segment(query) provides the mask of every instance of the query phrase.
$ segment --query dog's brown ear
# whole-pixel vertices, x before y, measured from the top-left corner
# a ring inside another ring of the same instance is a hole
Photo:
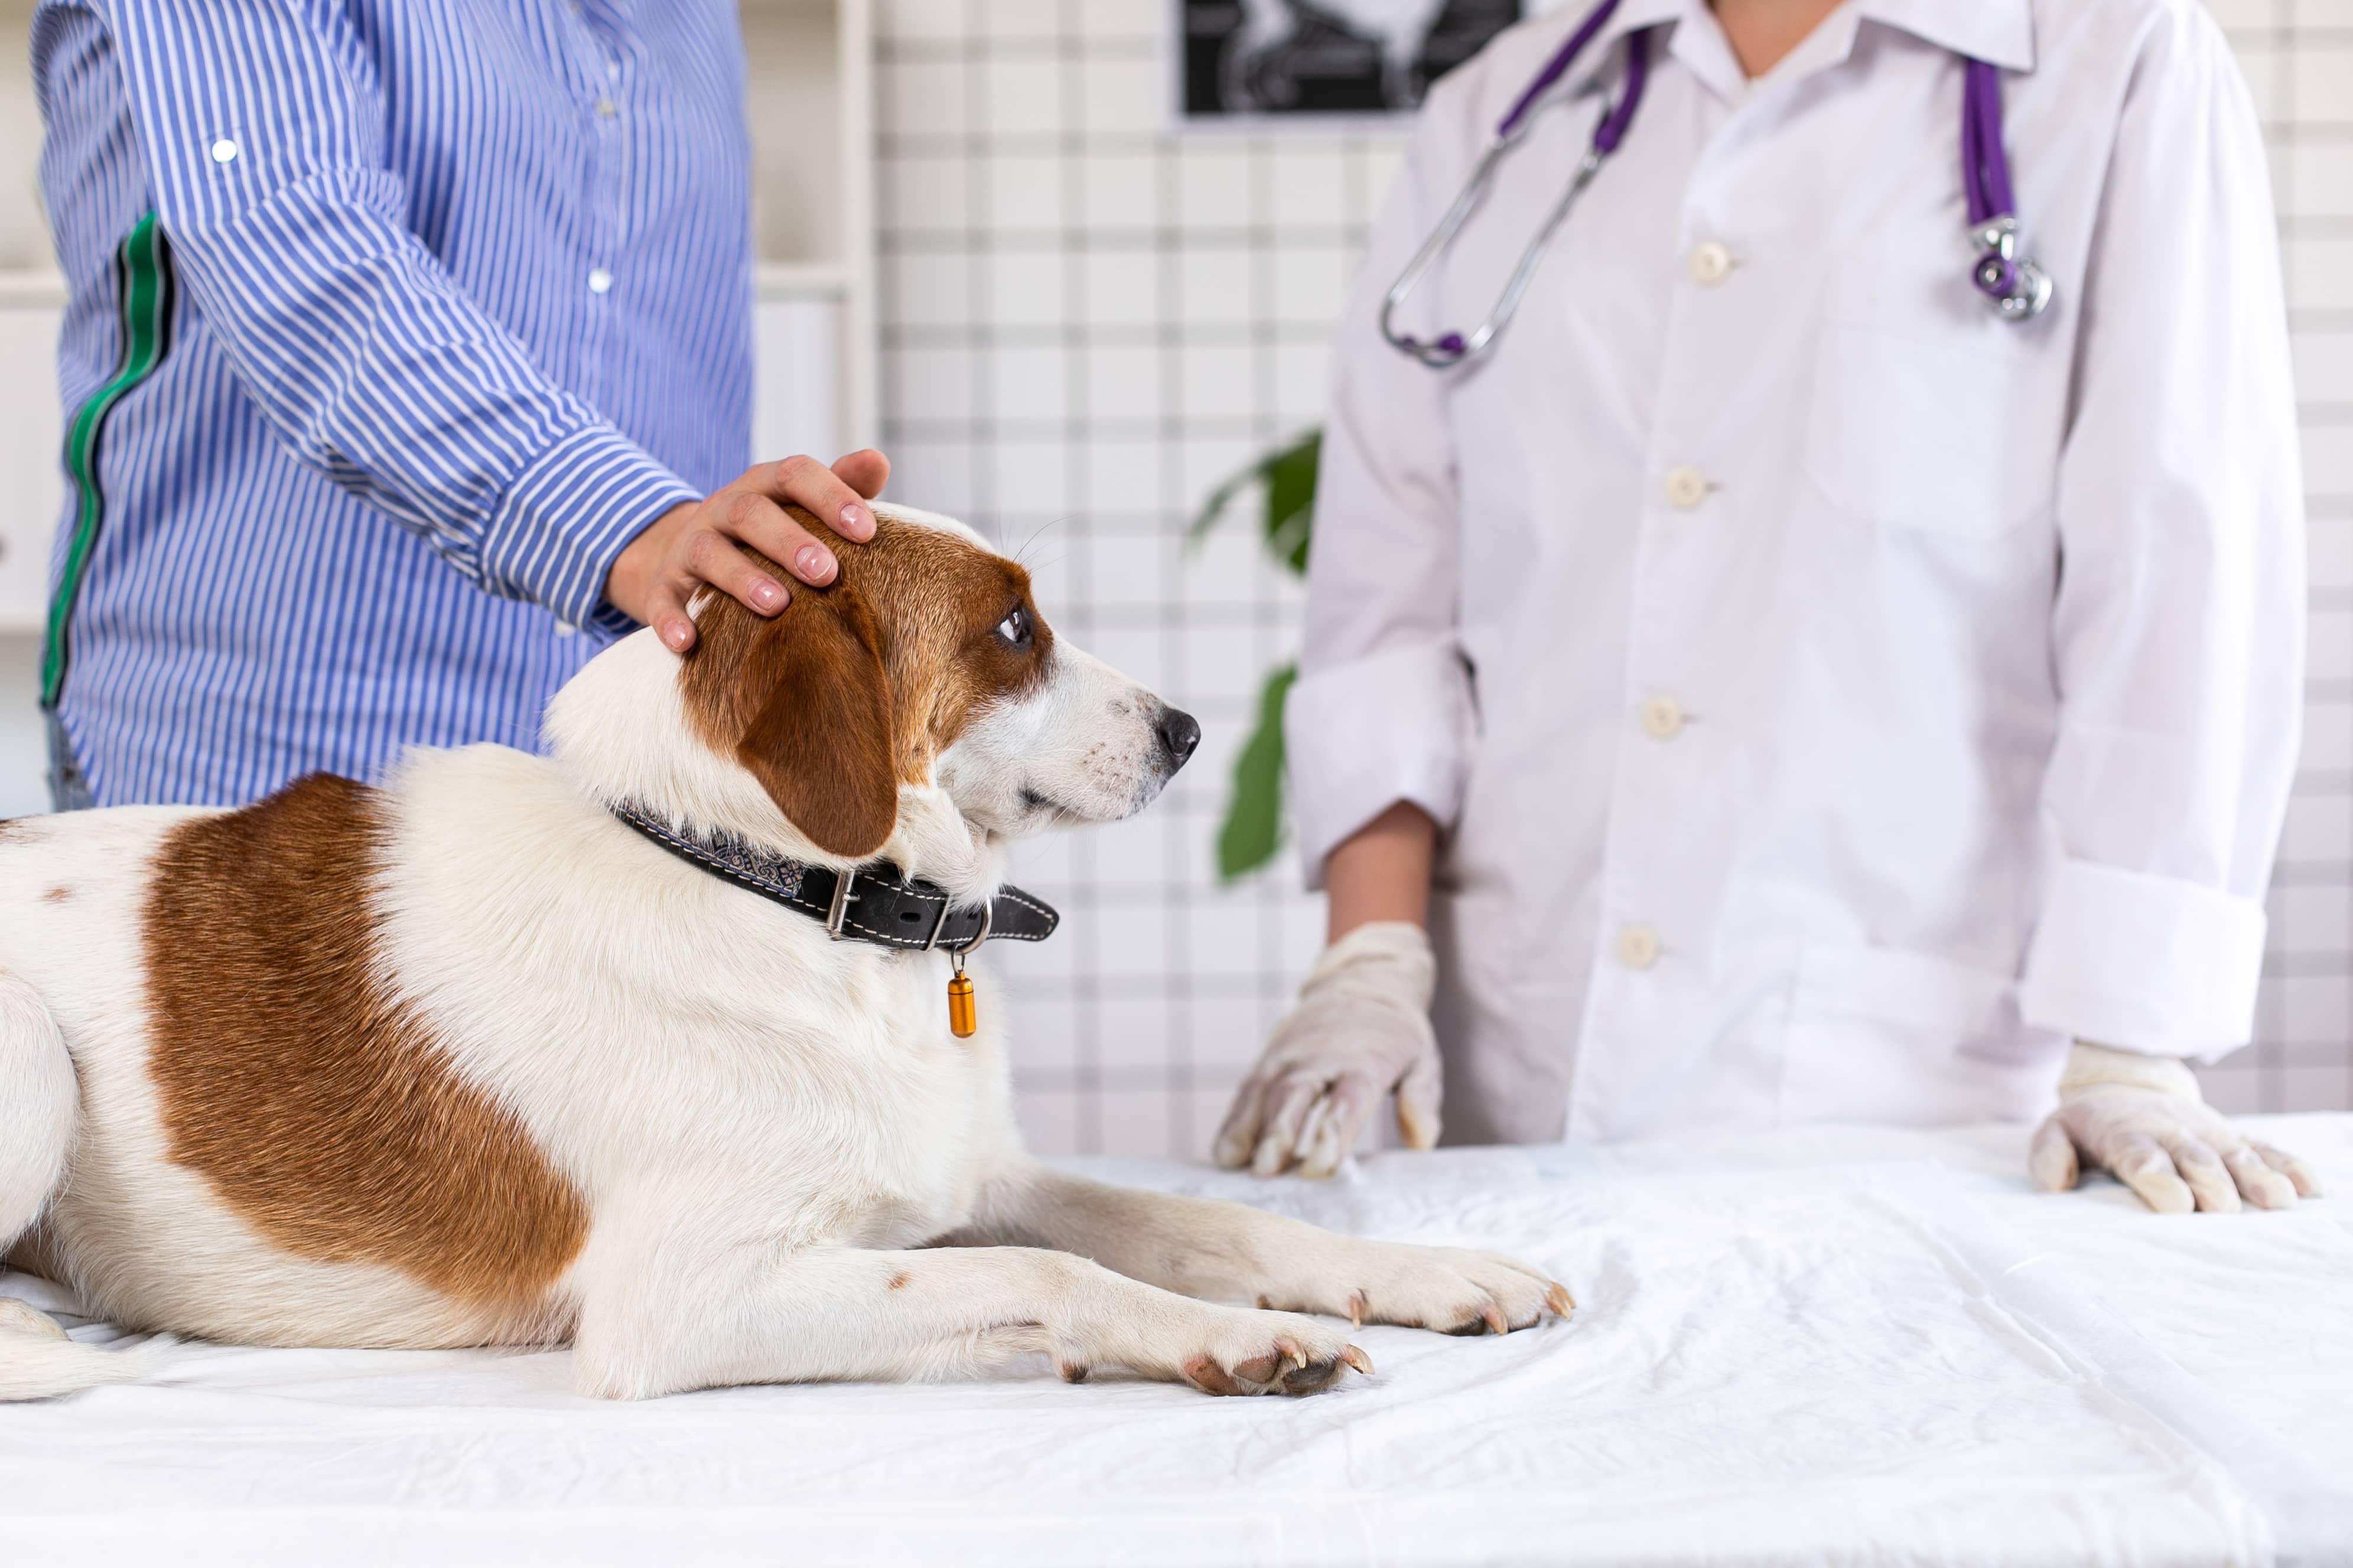
[[[892,763],[891,700],[875,634],[854,597],[844,587],[822,592],[797,586],[787,608],[759,634],[743,673],[753,714],[737,744],[737,761],[757,778],[786,817],[824,851],[860,859],[881,849],[896,823],[897,784]]]

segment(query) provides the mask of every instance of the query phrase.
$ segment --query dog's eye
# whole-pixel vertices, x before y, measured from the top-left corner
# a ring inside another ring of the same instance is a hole
[[[1033,638],[1033,627],[1030,614],[1025,607],[1016,606],[996,628],[997,634],[1015,648],[1025,648],[1030,646]]]

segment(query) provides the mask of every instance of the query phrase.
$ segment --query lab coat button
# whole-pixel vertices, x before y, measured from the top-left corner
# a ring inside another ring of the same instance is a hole
[[[1732,255],[1723,244],[1708,240],[1695,247],[1687,258],[1689,276],[1703,286],[1711,286],[1721,281],[1731,271]]]
[[[592,269],[588,276],[587,286],[593,293],[602,294],[609,290],[614,281],[612,274],[605,268],[600,268]]]
[[[1637,970],[1647,969],[1654,963],[1660,955],[1660,945],[1656,934],[1647,926],[1635,925],[1623,928],[1617,938],[1617,957],[1625,967]]]
[[[617,106],[610,98],[601,98],[596,102],[595,110],[599,117],[610,119],[617,114]]]
[[[1691,510],[1705,500],[1709,488],[1706,479],[1695,468],[1679,467],[1669,471],[1665,477],[1665,495],[1670,503],[1680,510]]]
[[[1685,714],[1674,699],[1658,695],[1646,701],[1641,709],[1641,724],[1645,732],[1652,738],[1662,741],[1671,740],[1676,736],[1685,722]]]
[[[238,154],[239,147],[234,140],[224,138],[212,142],[209,152],[212,159],[216,163],[226,164],[235,160]]]

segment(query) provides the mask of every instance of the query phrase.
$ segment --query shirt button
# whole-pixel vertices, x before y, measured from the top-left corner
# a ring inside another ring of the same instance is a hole
[[[230,163],[238,155],[238,144],[233,140],[223,138],[212,142],[209,152],[212,159],[216,163],[225,164]]]
[[[1660,957],[1660,945],[1656,934],[1648,926],[1631,925],[1621,929],[1617,940],[1617,955],[1621,964],[1630,969],[1641,970],[1650,968]]]
[[[1673,739],[1683,727],[1686,717],[1680,706],[1672,698],[1657,696],[1646,700],[1641,709],[1641,725],[1646,733],[1655,739],[1662,741]]]
[[[1709,487],[1706,478],[1695,468],[1687,466],[1672,468],[1665,476],[1664,489],[1666,498],[1672,505],[1681,510],[1692,510],[1705,500]]]
[[[1690,277],[1701,285],[1711,286],[1720,282],[1732,268],[1732,257],[1727,248],[1718,242],[1707,241],[1694,247],[1686,260]]]
[[[612,274],[605,268],[599,268],[592,270],[588,275],[587,285],[593,293],[602,294],[609,290],[614,281]]]
[[[617,105],[608,98],[601,98],[596,102],[595,110],[599,117],[610,119],[617,114]]]

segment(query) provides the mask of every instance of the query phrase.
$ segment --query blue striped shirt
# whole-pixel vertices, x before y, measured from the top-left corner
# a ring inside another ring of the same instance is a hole
[[[58,354],[72,481],[55,559],[49,675],[65,730],[98,802],[243,803],[314,768],[372,777],[405,746],[491,740],[532,748],[546,698],[628,621],[600,602],[603,581],[624,543],[663,510],[733,479],[748,462],[751,365],[750,165],[740,32],[729,0],[42,0],[32,52],[47,135],[40,176],[70,299]]]

